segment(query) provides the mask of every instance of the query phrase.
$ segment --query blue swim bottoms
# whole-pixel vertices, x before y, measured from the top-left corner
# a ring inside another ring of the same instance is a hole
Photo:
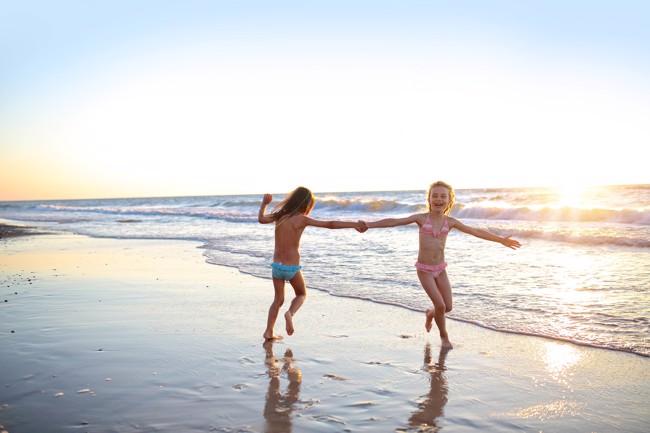
[[[298,265],[292,266],[286,266],[282,264],[273,262],[271,266],[272,266],[272,277],[285,280],[291,280],[295,276],[297,272],[301,270],[302,266]]]

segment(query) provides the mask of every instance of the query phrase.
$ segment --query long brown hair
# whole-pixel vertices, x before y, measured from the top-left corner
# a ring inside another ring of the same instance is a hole
[[[432,189],[439,186],[447,188],[449,191],[449,202],[447,207],[445,208],[444,213],[446,216],[450,212],[453,207],[455,203],[455,192],[452,186],[442,181],[436,181],[429,186],[427,193],[427,211],[431,211],[430,194]]]
[[[291,216],[299,214],[303,214],[307,215],[313,208],[315,203],[315,199],[312,193],[308,188],[300,186],[286,196],[287,197],[275,206],[270,216],[275,222],[286,216]]]

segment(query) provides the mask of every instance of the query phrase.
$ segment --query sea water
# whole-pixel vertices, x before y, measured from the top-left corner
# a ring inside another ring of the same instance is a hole
[[[544,188],[456,190],[457,203],[450,215],[468,224],[520,240],[522,248],[516,251],[454,230],[448,235],[446,257],[455,303],[448,317],[505,332],[523,333],[650,356],[650,185],[598,187],[574,191]],[[269,279],[273,250],[273,225],[260,225],[256,219],[262,196],[256,195],[0,202],[0,218],[50,230],[65,231],[96,237],[200,240],[207,263],[230,266],[257,277]],[[361,234],[352,229],[334,230],[310,227],[305,230],[301,246],[303,272],[309,289],[318,289],[334,295],[390,304],[420,312],[432,305],[419,284],[414,266],[418,247],[418,229],[415,225],[373,230]],[[317,203],[310,216],[317,219],[366,220],[399,217],[425,211],[426,190],[409,191],[316,193]],[[381,317],[369,325],[382,332]],[[285,195],[276,193],[269,210]]]

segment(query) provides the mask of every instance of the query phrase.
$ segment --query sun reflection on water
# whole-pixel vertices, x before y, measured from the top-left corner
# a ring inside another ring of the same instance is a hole
[[[581,352],[574,347],[568,344],[564,344],[553,342],[545,343],[546,353],[543,358],[548,372],[553,378],[560,382],[566,382],[566,378],[570,375],[572,367],[576,365],[580,360],[582,356]]]
[[[565,417],[571,417],[578,416],[583,408],[585,404],[580,404],[574,401],[561,399],[548,403],[544,403],[524,408],[512,413],[511,415],[522,418],[532,419],[547,420],[559,419]]]

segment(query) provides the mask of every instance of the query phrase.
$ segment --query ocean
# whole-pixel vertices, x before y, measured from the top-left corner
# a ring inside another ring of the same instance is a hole
[[[446,254],[447,268],[454,295],[454,308],[447,317],[503,332],[527,334],[580,344],[650,356],[650,185],[628,185],[569,190],[538,188],[457,190],[457,203],[450,215],[466,223],[518,239],[523,246],[517,251],[453,230],[448,237]],[[252,276],[269,279],[273,250],[273,225],[261,225],[256,220],[263,193],[250,195],[0,202],[0,218],[44,229],[75,233],[95,237],[150,239],[183,239],[199,241],[207,264],[227,265]],[[301,248],[303,271],[309,290],[321,290],[330,294],[386,304],[423,312],[431,303],[420,286],[414,266],[417,257],[418,235],[417,225],[383,229],[373,229],[361,234],[352,229],[334,230],[310,227],[304,233]],[[426,190],[408,191],[314,193],[318,201],[310,216],[317,219],[372,220],[405,216],[425,210]],[[381,317],[369,325],[383,333]],[[275,193],[272,208],[284,195]],[[269,280],[269,302],[274,291]],[[307,301],[306,309],[319,308]]]

